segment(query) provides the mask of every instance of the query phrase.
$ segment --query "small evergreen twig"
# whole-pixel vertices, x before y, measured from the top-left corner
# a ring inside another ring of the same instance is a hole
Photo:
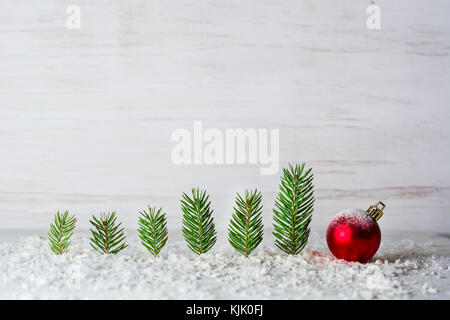
[[[237,193],[234,210],[228,231],[229,231],[229,236],[228,241],[237,251],[248,257],[261,242],[263,238],[263,226],[261,214],[262,212],[262,207],[261,203],[262,197],[261,193],[256,190],[253,192],[245,191],[244,199]]]
[[[275,230],[273,234],[276,238],[275,245],[284,252],[294,255],[302,251],[308,240],[310,230],[309,226],[312,217],[314,200],[312,183],[313,179],[312,169],[304,170],[305,163],[293,166],[289,163],[289,169],[284,168],[279,188],[280,190],[276,199],[273,218],[275,223],[273,225]]]
[[[92,232],[92,236],[90,245],[97,251],[107,254],[116,254],[128,246],[124,242],[125,238],[124,229],[125,228],[119,229],[121,223],[116,225],[116,211],[106,213],[101,213],[101,214],[99,219],[92,215],[92,220],[89,221],[95,228],[95,230],[91,229],[89,230]]]
[[[182,224],[183,222],[182,232],[189,248],[195,253],[199,255],[205,253],[213,247],[216,242],[216,232],[214,222],[212,215],[213,212],[210,208],[210,204],[209,197],[206,193],[206,191],[201,191],[198,189],[192,189],[192,199],[185,193],[183,193],[183,197],[181,201],[181,206],[183,213],[183,217]]]
[[[138,222],[139,226],[138,231],[141,242],[144,247],[146,247],[149,252],[156,257],[160,252],[165,245],[168,239],[168,233],[166,225],[166,214],[161,212],[163,208],[156,209],[149,206],[147,211],[139,212],[141,215]]]
[[[73,232],[77,220],[74,215],[70,216],[67,210],[62,214],[58,211],[54,217],[54,222],[50,224],[50,232],[48,233],[48,237],[50,245],[51,250],[57,255],[61,255],[69,251],[69,247],[71,243],[70,239],[73,234]]]

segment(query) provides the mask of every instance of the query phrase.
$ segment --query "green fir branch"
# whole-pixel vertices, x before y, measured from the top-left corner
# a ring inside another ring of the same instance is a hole
[[[166,214],[162,213],[162,207],[157,210],[148,206],[148,211],[139,212],[141,215],[138,222],[139,227],[138,230],[139,235],[142,244],[150,253],[156,257],[160,252],[165,245],[168,239],[168,233],[166,225]]]
[[[183,193],[181,204],[183,215],[182,224],[183,222],[182,232],[189,248],[195,253],[199,255],[205,253],[213,247],[216,242],[216,232],[214,222],[212,215],[213,212],[210,208],[210,204],[209,197],[206,193],[206,191],[201,191],[198,189],[192,189],[192,198],[185,193]]]
[[[91,221],[90,219],[90,223],[94,226],[95,230],[91,229],[89,230],[92,232],[92,236],[90,245],[96,250],[102,253],[107,254],[116,254],[120,251],[127,247],[124,241],[125,239],[124,228],[119,229],[121,223],[116,225],[116,213],[114,210],[113,212],[101,213],[100,218],[93,216]]]
[[[251,192],[245,189],[244,200],[238,192],[237,194],[235,202],[234,212],[230,221],[228,242],[239,252],[248,257],[261,242],[263,238],[263,226],[261,214],[262,212],[262,207],[261,203],[262,197],[261,193],[256,190]]]
[[[69,212],[67,210],[62,214],[58,211],[54,217],[54,222],[50,224],[50,232],[48,233],[48,237],[50,245],[51,250],[57,255],[61,255],[69,251],[69,248],[71,243],[70,239],[73,234],[73,232],[77,220],[74,215],[69,216]]]
[[[305,163],[293,166],[289,163],[289,169],[284,168],[279,188],[280,190],[277,197],[273,211],[274,227],[275,245],[284,252],[294,255],[302,251],[308,240],[310,229],[309,225],[311,221],[313,210],[314,200],[312,183],[313,179],[312,169],[305,170]]]

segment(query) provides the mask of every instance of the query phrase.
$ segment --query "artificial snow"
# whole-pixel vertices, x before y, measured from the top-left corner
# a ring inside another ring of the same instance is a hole
[[[359,229],[365,230],[367,232],[371,232],[374,227],[374,220],[365,210],[359,209],[345,209],[336,214],[330,222],[330,227],[343,223],[347,225],[353,226]]]
[[[358,225],[369,224],[369,225],[372,223],[373,219],[367,212],[366,210],[358,209],[352,208],[354,209],[346,209],[341,211],[335,215],[333,219],[336,219],[342,217],[346,217],[348,221],[349,220]]]
[[[253,255],[247,259],[236,252],[224,243],[216,246],[209,253],[199,256],[191,253],[182,241],[171,241],[156,260],[139,244],[137,237],[128,237],[128,247],[117,255],[101,255],[88,246],[87,234],[76,234],[70,252],[62,256],[56,256],[50,251],[46,237],[31,236],[0,244],[0,299],[328,299],[367,299],[450,298],[449,274],[450,257],[438,254],[435,244],[429,241],[419,244],[407,239],[385,243],[369,264],[351,263],[336,259],[329,253],[320,234],[312,235],[312,239],[305,250],[297,256],[286,255],[269,243],[256,249]]]

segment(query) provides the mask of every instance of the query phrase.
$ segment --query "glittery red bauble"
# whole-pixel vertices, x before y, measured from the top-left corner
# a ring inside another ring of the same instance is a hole
[[[339,259],[344,259],[348,261],[353,261],[366,262],[375,254],[379,247],[381,240],[381,232],[377,221],[369,215],[366,211],[358,209],[350,209],[341,212],[332,219],[328,227],[326,236],[328,247],[335,257]]]

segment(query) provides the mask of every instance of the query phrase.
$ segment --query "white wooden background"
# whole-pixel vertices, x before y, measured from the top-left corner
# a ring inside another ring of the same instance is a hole
[[[137,212],[148,204],[165,206],[169,217],[169,229],[179,230],[181,223],[180,194],[194,186],[206,187],[211,196],[219,229],[226,230],[235,191],[256,187],[263,191],[266,226],[271,227],[271,211],[280,175],[261,176],[256,166],[174,166],[170,159],[172,130],[179,128],[192,128],[192,120],[202,120],[207,128],[280,128],[280,166],[305,160],[314,169],[317,202],[312,229],[322,232],[333,215],[341,209],[349,207],[365,208],[380,198],[388,204],[381,222],[383,230],[448,232],[450,228],[449,112],[450,106],[450,1],[376,1],[381,8],[381,31],[370,31],[366,27],[368,1],[243,0],[183,0],[61,1],[55,0],[23,1],[0,0],[0,229],[46,229],[54,211],[67,209],[77,214],[80,228],[87,229],[90,214],[106,210],[117,210],[126,227],[132,229],[136,226]],[[66,30],[66,8],[71,3],[81,7],[81,31]]]

